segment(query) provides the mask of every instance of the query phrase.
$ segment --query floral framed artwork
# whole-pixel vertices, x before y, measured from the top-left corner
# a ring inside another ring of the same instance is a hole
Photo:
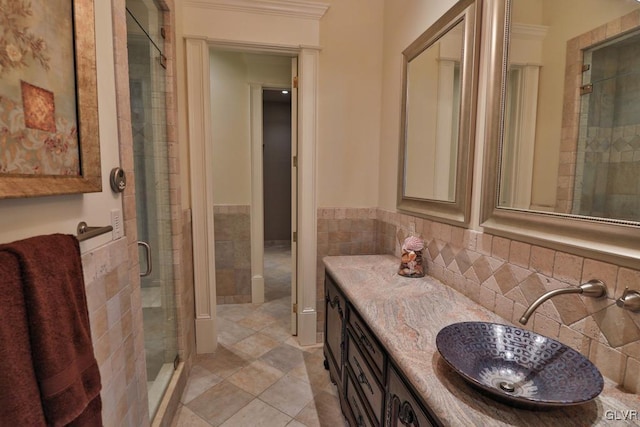
[[[94,192],[102,191],[98,120],[94,13],[94,0],[0,0],[0,198],[10,198]]]

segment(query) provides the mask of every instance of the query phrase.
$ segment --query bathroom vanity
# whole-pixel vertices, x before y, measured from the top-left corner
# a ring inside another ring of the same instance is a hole
[[[638,395],[623,392],[607,379],[603,391],[596,399],[584,404],[548,410],[519,409],[496,401],[469,385],[448,366],[436,350],[435,337],[440,329],[453,323],[467,321],[510,323],[432,277],[408,278],[397,275],[399,259],[390,255],[331,256],[325,258],[325,302],[326,308],[324,352],[331,377],[338,387],[342,411],[351,426],[430,426],[505,425],[537,426],[639,425],[640,399]]]

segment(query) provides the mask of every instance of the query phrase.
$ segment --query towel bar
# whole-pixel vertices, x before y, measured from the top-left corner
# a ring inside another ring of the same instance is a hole
[[[112,231],[113,227],[110,225],[102,227],[90,227],[83,221],[78,224],[77,229],[77,236],[78,241],[84,241],[89,239]]]

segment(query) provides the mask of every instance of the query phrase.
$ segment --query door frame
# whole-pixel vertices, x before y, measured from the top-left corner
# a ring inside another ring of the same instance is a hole
[[[251,270],[251,300],[253,304],[263,303],[265,283],[264,276],[264,193],[263,170],[263,113],[262,96],[263,85],[259,83],[250,83],[250,122],[251,130],[250,134],[251,144],[251,195],[250,218]]]
[[[316,344],[317,335],[316,275],[317,271],[316,168],[317,119],[319,50],[315,47],[288,46],[246,43],[218,42],[204,38],[186,37],[186,61],[188,124],[192,211],[193,252],[194,260],[196,349],[197,353],[209,353],[215,351],[217,343],[215,265],[213,226],[213,175],[205,160],[211,158],[213,137],[211,128],[210,77],[209,48],[222,47],[235,50],[269,54],[280,53],[298,57],[298,196],[297,203],[298,215],[297,298],[298,340],[300,345]]]

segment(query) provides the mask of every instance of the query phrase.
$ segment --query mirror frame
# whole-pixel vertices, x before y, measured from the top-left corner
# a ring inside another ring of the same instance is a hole
[[[504,105],[510,26],[509,20],[512,0],[488,0],[489,36],[489,48],[487,69],[486,116],[484,142],[483,176],[480,226],[488,233],[608,262],[635,269],[640,265],[640,224],[629,221],[581,216],[577,215],[525,210],[498,206],[501,143],[503,139]]]
[[[417,216],[434,219],[455,225],[468,225],[470,217],[472,179],[478,85],[480,40],[480,33],[482,14],[482,0],[460,0],[402,52],[403,58],[402,102],[401,107],[399,157],[397,196],[397,209]],[[434,43],[447,32],[464,19],[463,54],[461,65],[461,92],[460,115],[458,134],[458,144],[455,197],[453,202],[430,199],[421,199],[404,196],[404,182],[406,143],[407,72],[408,63]]]

